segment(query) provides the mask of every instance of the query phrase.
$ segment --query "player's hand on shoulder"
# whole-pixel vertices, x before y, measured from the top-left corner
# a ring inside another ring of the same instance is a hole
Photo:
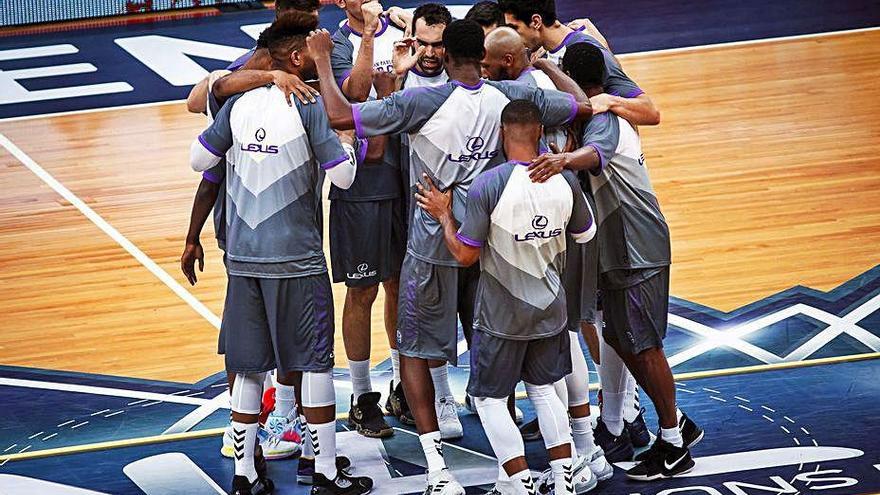
[[[537,183],[541,183],[545,182],[555,175],[561,173],[568,165],[568,153],[561,153],[555,144],[550,145],[552,152],[543,154],[532,161],[529,167],[529,175],[531,180]]]
[[[307,84],[298,76],[279,70],[273,70],[271,73],[273,77],[273,82],[282,92],[285,95],[288,105],[293,106],[293,102],[290,96],[294,96],[303,104],[315,103],[319,92]]]
[[[333,42],[330,33],[325,29],[319,29],[311,32],[306,41],[310,54],[315,61],[329,61],[329,59],[333,49]]]
[[[612,96],[606,93],[601,93],[590,98],[590,104],[594,115],[605,112],[609,111],[612,103]]]
[[[197,278],[195,268],[195,262],[198,261],[199,271],[204,271],[204,252],[200,243],[197,239],[195,242],[187,242],[180,261],[181,265],[181,269],[187,280],[191,285],[195,285],[197,282]]]

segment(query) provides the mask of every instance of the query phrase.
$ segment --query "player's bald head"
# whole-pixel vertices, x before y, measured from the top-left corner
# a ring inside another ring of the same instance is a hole
[[[483,75],[491,80],[511,80],[517,78],[528,64],[528,60],[525,46],[516,31],[508,27],[500,27],[488,33],[485,42],[486,55],[481,63]]]
[[[504,26],[494,30],[487,35],[485,42],[487,53],[500,56],[506,54],[519,55],[524,48],[523,42],[517,32],[511,28]]]

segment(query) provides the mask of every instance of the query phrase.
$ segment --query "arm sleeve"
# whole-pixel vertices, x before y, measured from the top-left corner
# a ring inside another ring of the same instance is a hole
[[[380,100],[373,100],[352,105],[352,110],[354,121],[356,136],[361,139],[382,135],[391,135],[412,132],[422,126],[439,106],[436,102],[441,95],[437,88],[413,88],[396,92],[389,96]]]
[[[489,185],[487,179],[496,174],[484,174],[476,179],[469,189],[466,205],[466,212],[465,217],[456,235],[458,240],[471,247],[482,247],[488,238],[491,222],[491,213],[495,206],[491,204],[490,195],[488,189]]]
[[[334,44],[330,59],[332,70],[336,81],[341,89],[343,83],[349,76],[353,68],[353,63],[354,53],[353,46],[348,39],[338,33],[332,37]]]
[[[230,116],[234,101],[230,99],[230,101],[220,109],[211,125],[193,141],[190,151],[190,164],[194,171],[203,172],[212,168],[218,164],[232,145],[232,133],[230,125]]]
[[[599,156],[600,162],[599,170],[591,171],[596,176],[605,167],[610,159],[614,156],[619,140],[620,133],[619,124],[617,117],[609,112],[605,112],[594,116],[584,127],[582,139],[583,146],[589,146],[595,149]]]
[[[353,182],[356,171],[356,163],[353,159],[354,150],[346,150],[331,127],[325,111],[322,98],[318,97],[316,103],[304,105],[297,101],[297,107],[308,136],[313,155],[334,185],[343,189],[349,188]]]
[[[594,237],[596,232],[596,225],[592,211],[586,199],[575,174],[569,170],[564,170],[563,175],[571,188],[573,196],[573,201],[572,210],[567,229],[574,240],[578,243],[586,243]]]

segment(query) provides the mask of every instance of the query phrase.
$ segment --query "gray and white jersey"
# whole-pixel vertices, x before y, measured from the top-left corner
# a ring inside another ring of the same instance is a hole
[[[405,74],[403,82],[402,89],[422,87],[432,87],[441,85],[448,82],[449,78],[445,70],[441,71],[439,74],[431,76],[422,73],[415,68],[412,68]]]
[[[468,245],[481,248],[480,257],[481,274],[476,298],[475,327],[489,334],[516,340],[531,340],[552,336],[565,329],[567,321],[566,297],[561,277],[564,268],[567,230],[579,242],[587,242],[595,232],[592,214],[575,175],[567,170],[544,183],[533,183],[528,174],[528,162],[511,161],[483,173],[476,178],[468,193],[466,215],[457,234],[459,240]]]
[[[408,133],[410,160],[410,186],[414,187],[425,172],[441,190],[453,189],[452,207],[456,219],[463,220],[468,188],[481,172],[504,162],[500,138],[500,114],[508,102],[515,99],[526,99],[535,102],[543,114],[543,125],[558,126],[571,122],[577,114],[578,105],[572,96],[558,91],[546,91],[513,81],[493,82],[482,80],[472,87],[455,80],[440,86],[409,89],[397,92],[382,100],[352,105],[357,137],[362,138],[378,135]],[[419,208],[411,208],[412,216],[409,225],[408,252],[422,261],[445,266],[460,266],[445,245],[441,226],[435,219]]]
[[[304,105],[297,101],[293,107],[288,106],[281,91],[273,85],[254,89],[230,99],[217,114],[213,123],[197,139],[204,149],[216,156],[226,158],[226,221],[228,272],[232,275],[271,278],[282,278],[312,275],[327,272],[322,247],[318,206],[320,193],[321,169],[327,170],[344,163],[350,165],[349,158],[329,124],[322,100],[314,104]]]
[[[594,147],[600,158],[601,168],[597,171],[591,171],[589,179],[596,205],[596,212],[599,228],[600,273],[621,269],[641,269],[665,266],[671,264],[670,236],[668,226],[662,213],[650,180],[638,134],[626,120],[609,112],[594,115],[583,131],[583,145]]]
[[[329,199],[334,200],[359,201],[376,201],[399,198],[403,192],[400,176],[400,144],[394,139],[387,142],[382,163],[360,168],[354,182],[350,188],[344,190],[331,185]],[[351,73],[357,58],[362,39],[362,34],[352,29],[346,21],[333,35],[334,46],[331,55],[331,64],[335,78],[340,88]],[[404,33],[382,16],[380,29],[376,32],[374,40],[374,50],[373,71],[393,72],[392,59],[394,44],[402,39]],[[370,98],[374,99],[376,95],[375,89],[371,87]],[[360,155],[365,156],[365,148]]]
[[[603,55],[607,71],[603,85],[605,92],[612,95],[628,98],[633,98],[645,92],[628,77],[613,54],[596,39],[581,31],[573,31],[555,48],[547,52],[546,57],[557,65],[561,65],[562,59],[568,46],[580,42],[586,42],[600,49]]]
[[[532,67],[527,67],[516,80],[522,82],[531,86],[543,89],[557,90],[556,86],[547,74],[540,70]],[[565,128],[561,127],[545,128],[544,137],[545,145],[555,144],[559,150],[565,150],[568,140],[568,135]]]

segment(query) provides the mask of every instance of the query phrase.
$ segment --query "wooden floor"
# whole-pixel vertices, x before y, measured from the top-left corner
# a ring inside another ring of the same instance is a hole
[[[672,230],[674,255],[672,295],[727,311],[797,284],[826,290],[880,263],[880,88],[880,31],[870,32],[672,53],[622,56],[626,69],[656,101],[664,117],[660,127],[642,129],[647,162]],[[5,150],[0,151],[0,364],[39,367],[155,379],[194,381],[220,370],[223,362],[215,355],[217,330],[121,247]],[[202,117],[187,114],[183,105],[169,105],[0,123],[1,132],[180,282],[186,284],[177,267],[193,195],[199,177],[188,169],[188,144],[206,123]],[[222,310],[225,275],[209,226],[202,238],[207,254],[206,268],[192,294],[218,316]],[[373,315],[374,363],[387,358],[379,296]],[[344,364],[339,327],[344,287],[334,286],[337,305],[337,364]]]

